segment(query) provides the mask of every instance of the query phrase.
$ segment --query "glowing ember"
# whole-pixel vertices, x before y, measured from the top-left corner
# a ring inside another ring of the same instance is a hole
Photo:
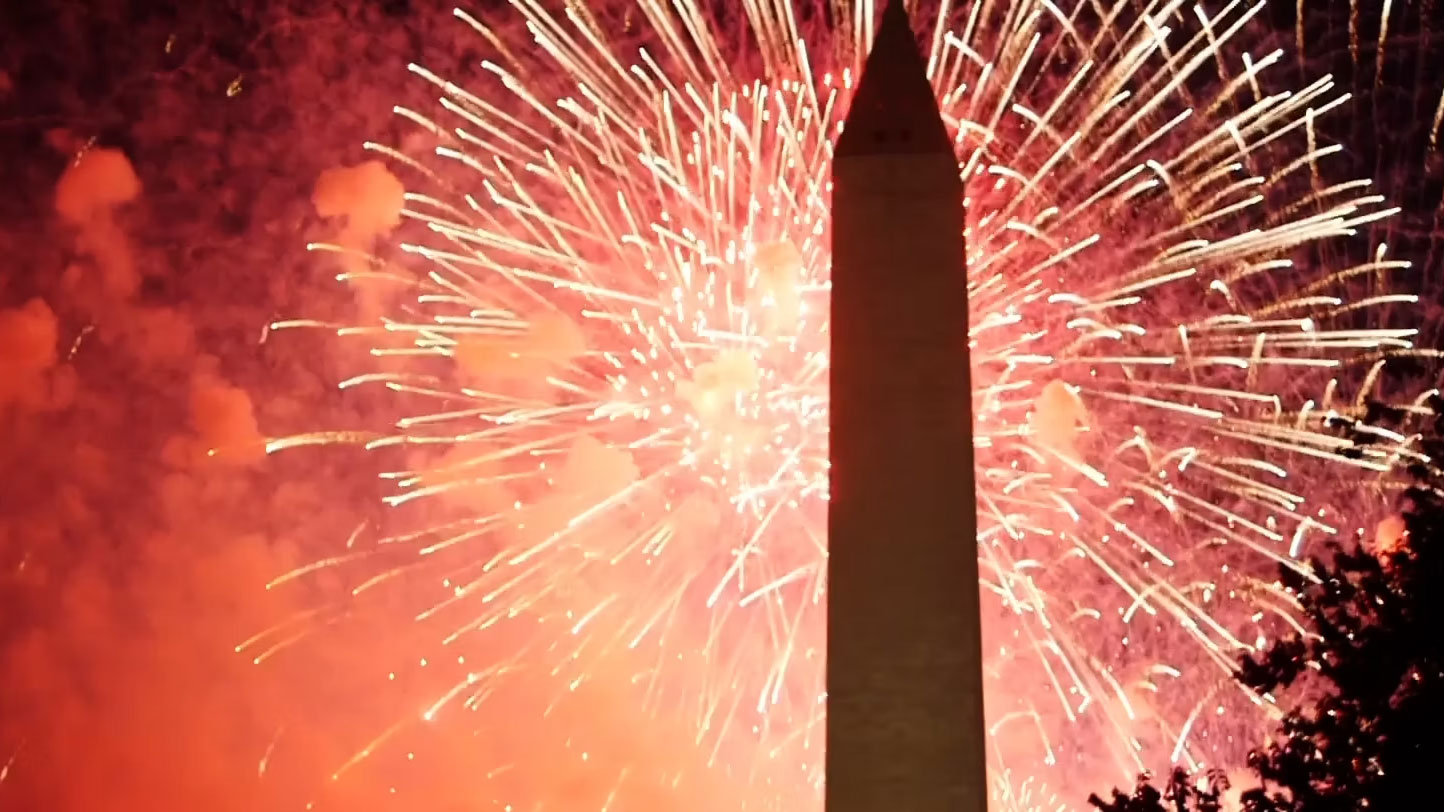
[[[359,605],[402,606],[436,642],[427,662],[445,670],[417,710],[420,719],[475,710],[481,728],[519,712],[496,698],[524,682],[536,700],[537,740],[560,735],[590,685],[663,721],[697,758],[610,752],[594,795],[574,795],[565,809],[598,808],[706,765],[745,787],[719,808],[805,808],[819,797],[825,537],[830,153],[875,16],[873,4],[743,3],[724,25],[695,2],[571,5],[562,14],[519,0],[503,28],[457,12],[500,52],[473,93],[416,67],[442,93],[437,114],[398,110],[436,142],[432,158],[373,144],[406,182],[407,264],[356,262],[345,276],[388,316],[340,332],[370,337],[383,366],[345,384],[383,386],[410,416],[374,435],[324,433],[276,440],[271,448],[356,440],[403,455],[390,500],[406,532],[359,532],[338,555],[280,578],[343,568]],[[1351,245],[1365,225],[1390,215],[1364,181],[1330,184],[1314,121],[1338,100],[1327,78],[1291,93],[1270,90],[1264,71],[1280,54],[1249,57],[1247,31],[1263,5],[984,1],[951,7],[926,35],[932,74],[969,189],[968,242],[988,668],[996,789],[1002,808],[1059,807],[1044,785],[1077,787],[1134,768],[1150,749],[1213,762],[1252,743],[1232,736],[1256,728],[1262,712],[1228,684],[1234,658],[1289,615],[1291,601],[1271,583],[1274,564],[1339,531],[1327,508],[1342,483],[1379,475],[1407,452],[1406,438],[1380,431],[1378,448],[1351,457],[1336,424],[1359,411],[1338,386],[1366,393],[1384,357],[1409,352],[1413,330],[1379,326],[1376,311],[1416,298],[1379,287],[1405,264],[1367,246],[1358,264],[1320,267],[1316,243]],[[246,644],[258,660],[326,625],[305,617]],[[530,810],[544,801],[490,775],[484,796]],[[357,769],[414,721],[402,718],[340,769]],[[519,17],[532,41],[508,34]]]

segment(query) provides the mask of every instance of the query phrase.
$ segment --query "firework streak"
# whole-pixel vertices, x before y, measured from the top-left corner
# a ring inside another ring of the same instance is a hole
[[[652,808],[627,798],[628,786],[675,786],[687,770],[714,770],[738,789],[719,809],[816,809],[822,771],[830,154],[877,14],[873,4],[746,1],[721,12],[688,0],[553,7],[520,0],[484,19],[457,11],[492,54],[469,89],[415,66],[440,96],[435,112],[396,111],[438,145],[431,155],[369,143],[408,181],[406,261],[353,267],[343,280],[403,288],[385,317],[338,330],[368,340],[380,367],[343,385],[374,388],[409,416],[370,436],[320,433],[274,440],[272,448],[355,441],[394,455],[393,530],[359,532],[337,556],[280,577],[276,583],[334,570],[352,579],[346,606],[403,605],[451,670],[418,706],[341,766],[341,781],[415,726],[468,712],[479,729],[534,706],[536,739],[570,737],[589,687],[607,697],[605,714],[672,731],[657,753],[612,752],[595,795],[563,801],[480,781],[482,795],[518,809]],[[1276,565],[1358,524],[1337,515],[1410,453],[1408,437],[1377,428],[1373,447],[1351,454],[1342,427],[1356,423],[1388,357],[1410,354],[1414,330],[1384,323],[1417,298],[1390,286],[1402,263],[1368,241],[1369,225],[1392,214],[1365,181],[1335,181],[1314,122],[1342,101],[1328,78],[1291,91],[1270,90],[1268,69],[1282,54],[1248,54],[1263,3],[985,0],[921,12],[929,68],[968,188],[967,230],[989,715],[997,799],[1004,809],[1073,805],[1042,788],[1115,778],[1151,758],[1218,764],[1252,744],[1270,708],[1229,683],[1235,657],[1291,623],[1292,601],[1272,580]],[[331,607],[262,634],[244,648],[260,661],[348,609]],[[531,699],[497,700],[520,684]]]

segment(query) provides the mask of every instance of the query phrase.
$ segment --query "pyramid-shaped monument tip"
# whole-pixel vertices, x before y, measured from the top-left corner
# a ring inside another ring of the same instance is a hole
[[[836,148],[836,155],[954,153],[953,145],[939,111],[934,91],[927,74],[927,66],[902,0],[889,0],[865,64]]]

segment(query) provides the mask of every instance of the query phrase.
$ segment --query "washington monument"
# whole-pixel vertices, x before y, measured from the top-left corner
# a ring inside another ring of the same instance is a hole
[[[954,150],[940,115],[902,0],[889,0],[835,151],[832,200],[831,393],[827,658],[826,812],[985,812],[987,802],[981,659],[962,183]]]

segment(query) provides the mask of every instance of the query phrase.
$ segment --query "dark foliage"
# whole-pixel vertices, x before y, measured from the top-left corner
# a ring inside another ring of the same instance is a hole
[[[1275,741],[1251,757],[1250,766],[1267,785],[1285,789],[1291,800],[1278,806],[1295,812],[1343,812],[1350,809],[1411,809],[1438,790],[1433,770],[1444,758],[1438,723],[1444,716],[1444,602],[1438,589],[1444,580],[1444,478],[1437,469],[1420,463],[1411,469],[1416,483],[1402,497],[1401,511],[1406,532],[1398,545],[1351,550],[1333,549],[1331,561],[1311,561],[1312,577],[1284,572],[1284,583],[1299,596],[1311,634],[1305,639],[1280,641],[1263,654],[1243,661],[1238,678],[1256,691],[1269,692],[1294,683],[1307,671],[1316,671],[1332,691],[1311,708],[1294,709],[1283,721]],[[1439,437],[1444,429],[1444,401],[1435,396],[1431,405],[1437,416],[1429,436]],[[1422,451],[1434,459],[1444,452],[1444,440],[1426,443]]]
[[[1308,635],[1277,640],[1267,650],[1242,660],[1237,679],[1262,695],[1295,685],[1307,675],[1326,690],[1316,703],[1289,711],[1267,746],[1251,754],[1248,765],[1261,784],[1240,796],[1244,812],[1349,812],[1435,808],[1439,803],[1439,781],[1433,770],[1444,761],[1444,741],[1438,728],[1444,717],[1444,525],[1444,471],[1421,461],[1408,469],[1415,482],[1400,498],[1404,534],[1393,543],[1364,544],[1350,550],[1334,545],[1328,559],[1313,558],[1306,573],[1283,567],[1280,580],[1298,598]],[[1144,775],[1131,795],[1114,790],[1110,801],[1092,795],[1089,802],[1104,812],[1212,812],[1218,809],[1218,783],[1210,779],[1208,791],[1193,789],[1189,775],[1177,768],[1162,792]],[[1429,404],[1435,417],[1425,436],[1444,437],[1444,400],[1436,395]],[[1365,452],[1373,437],[1362,423],[1340,427]],[[1420,449],[1429,460],[1444,456],[1444,440],[1425,441]],[[1375,409],[1382,423],[1389,417]]]
[[[1151,774],[1141,774],[1132,794],[1126,794],[1116,789],[1112,791],[1110,800],[1106,801],[1095,794],[1089,796],[1088,803],[1103,812],[1219,812],[1221,805],[1223,792],[1229,788],[1228,779],[1222,771],[1209,771],[1202,781],[1196,781],[1184,768],[1174,768],[1163,791],[1153,787]]]

